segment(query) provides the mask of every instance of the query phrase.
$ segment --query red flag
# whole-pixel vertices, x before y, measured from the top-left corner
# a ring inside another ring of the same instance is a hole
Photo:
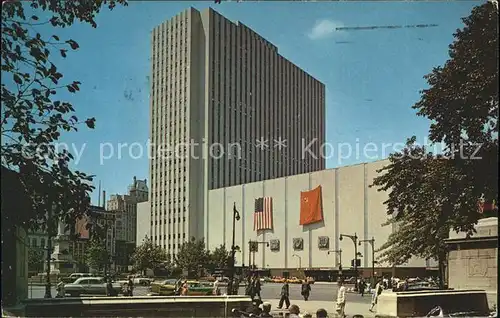
[[[322,208],[322,189],[320,185],[314,189],[306,192],[301,192],[300,218],[300,225],[306,225],[323,221]]]

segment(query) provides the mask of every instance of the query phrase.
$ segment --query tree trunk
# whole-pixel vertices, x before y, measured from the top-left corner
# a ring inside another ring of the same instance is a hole
[[[438,256],[438,260],[439,278],[439,287],[440,289],[444,289],[445,285],[444,281],[445,273],[445,268],[446,256],[445,254],[441,254]]]

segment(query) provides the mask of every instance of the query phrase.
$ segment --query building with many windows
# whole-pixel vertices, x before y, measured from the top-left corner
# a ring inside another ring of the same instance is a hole
[[[122,195],[117,194],[111,195],[106,204],[108,212],[114,213],[115,219],[115,252],[114,257],[115,265],[118,271],[127,271],[130,264],[130,257],[136,245],[136,237],[138,220],[137,215],[138,204],[142,202],[147,202],[148,198],[148,193],[147,180],[138,180],[134,175],[133,182],[128,188],[128,194]]]
[[[150,137],[153,147],[153,155],[150,164],[151,193],[149,198],[151,215],[151,238],[173,255],[188,237],[203,237],[209,190],[321,170],[325,168],[325,161],[320,152],[325,139],[325,88],[323,84],[279,54],[277,47],[239,21],[232,22],[210,8],[200,12],[191,7],[154,28],[152,32],[151,58],[152,64],[152,81],[150,103]],[[310,149],[306,155],[302,152],[304,142]]]

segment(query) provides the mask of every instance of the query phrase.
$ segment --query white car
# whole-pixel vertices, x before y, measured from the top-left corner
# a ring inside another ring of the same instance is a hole
[[[138,285],[149,286],[153,280],[153,279],[148,278],[144,277],[136,277],[132,279],[134,280],[133,281],[134,285]]]
[[[70,295],[72,297],[78,297],[81,295],[107,295],[107,291],[105,279],[101,277],[83,277],[78,279],[74,282],[69,284],[64,284],[65,293]],[[112,283],[113,290],[116,295],[122,293],[121,286],[119,283]]]

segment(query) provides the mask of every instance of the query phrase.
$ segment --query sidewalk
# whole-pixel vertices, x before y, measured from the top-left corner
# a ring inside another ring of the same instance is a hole
[[[317,310],[321,308],[325,309],[328,313],[329,317],[333,317],[335,312],[335,302],[323,301],[316,301],[292,300],[291,305],[295,304],[295,305],[299,306],[301,314],[305,312],[311,313],[314,316]],[[346,307],[346,315],[351,317],[356,314],[363,315],[365,318],[370,317],[370,318],[375,317],[375,313],[369,312],[369,304],[359,303],[352,302],[352,303],[347,302]],[[278,313],[284,311],[277,308],[279,303],[279,299],[272,299],[270,300],[263,300],[272,303],[272,313]]]

